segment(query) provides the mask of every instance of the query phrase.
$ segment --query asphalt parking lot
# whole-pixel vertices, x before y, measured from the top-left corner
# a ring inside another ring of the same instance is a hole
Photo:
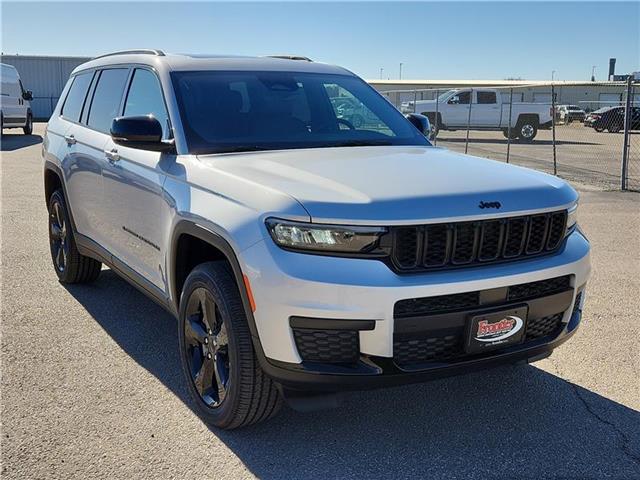
[[[210,430],[193,414],[178,364],[175,320],[107,269],[91,286],[62,286],[52,269],[48,250],[46,212],[42,186],[41,139],[44,124],[36,124],[35,136],[25,137],[9,133],[2,138],[1,172],[2,372],[2,479],[42,478],[349,478],[640,479],[640,323],[636,317],[640,306],[640,194],[608,191],[576,185],[581,191],[580,223],[593,244],[593,275],[589,284],[583,323],[576,335],[549,358],[533,365],[508,367],[423,384],[349,395],[339,409],[304,414],[285,409],[270,422],[233,432]]]

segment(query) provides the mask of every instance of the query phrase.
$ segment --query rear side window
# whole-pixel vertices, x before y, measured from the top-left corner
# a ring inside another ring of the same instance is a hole
[[[93,72],[88,72],[82,74],[76,75],[73,80],[71,87],[65,101],[61,112],[62,116],[72,121],[79,121],[80,116],[87,92],[93,76]]]
[[[163,137],[167,139],[168,129],[168,117],[165,106],[164,100],[159,82],[155,74],[148,70],[144,69],[136,69],[129,90],[125,104],[124,116],[147,115],[152,115],[159,121],[163,128]]]
[[[113,119],[118,115],[122,96],[128,77],[129,69],[108,69],[101,72],[93,97],[91,105],[87,124],[91,127],[97,130],[105,133],[109,133]]]
[[[480,104],[495,104],[496,102],[496,93],[494,92],[482,91],[478,91],[477,94],[477,103]]]

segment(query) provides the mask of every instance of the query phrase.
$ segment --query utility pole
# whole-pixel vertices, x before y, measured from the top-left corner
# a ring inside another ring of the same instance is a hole
[[[400,62],[399,67],[399,78],[401,81],[402,77],[402,70],[403,64],[404,63]]]
[[[552,83],[554,81],[555,77],[555,75],[556,71],[554,70],[552,70],[551,79]]]
[[[380,79],[383,79],[383,74],[384,68],[381,67],[380,70]]]
[[[595,72],[596,66],[594,65],[593,67],[592,65],[591,81],[594,82],[595,82]]]

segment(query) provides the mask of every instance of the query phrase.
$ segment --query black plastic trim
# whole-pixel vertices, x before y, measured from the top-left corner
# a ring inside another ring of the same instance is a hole
[[[344,330],[361,331],[374,330],[375,326],[375,320],[353,320],[331,319],[304,317],[293,316],[289,319],[291,328],[328,330]]]

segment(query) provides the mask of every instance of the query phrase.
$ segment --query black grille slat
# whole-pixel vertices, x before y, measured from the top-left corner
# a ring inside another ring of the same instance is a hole
[[[566,215],[563,213],[555,213],[551,215],[549,226],[549,230],[547,242],[546,246],[547,250],[552,250],[556,248],[560,243],[564,236],[566,229]]]
[[[428,267],[444,266],[448,261],[451,232],[447,225],[434,225],[425,227],[425,244],[423,260],[423,264]]]
[[[416,227],[399,227],[395,231],[393,254],[396,264],[402,268],[413,268],[417,265],[419,245],[418,228]]]
[[[477,230],[476,225],[469,223],[455,225],[453,245],[452,262],[455,265],[459,265],[471,263],[474,259],[477,242]]]
[[[549,213],[500,219],[492,219],[470,222],[434,224],[404,227],[392,227],[393,241],[391,258],[393,266],[401,272],[457,267],[494,262],[509,261],[555,251],[562,243],[565,237],[567,214],[565,210]]]
[[[353,330],[331,330],[309,329],[293,328],[294,339],[299,353],[303,361],[330,363],[353,363],[357,361],[359,357],[359,339],[358,332]]]
[[[502,222],[498,221],[487,221],[482,224],[481,228],[480,243],[478,257],[479,261],[488,261],[495,260],[499,255],[501,246],[502,228]]]
[[[524,218],[517,218],[515,219],[510,219],[507,224],[507,231],[503,256],[506,258],[511,258],[519,256],[523,251],[528,220]]]
[[[526,254],[536,254],[541,252],[546,243],[548,230],[547,227],[549,219],[549,215],[538,215],[530,218],[526,250]]]

